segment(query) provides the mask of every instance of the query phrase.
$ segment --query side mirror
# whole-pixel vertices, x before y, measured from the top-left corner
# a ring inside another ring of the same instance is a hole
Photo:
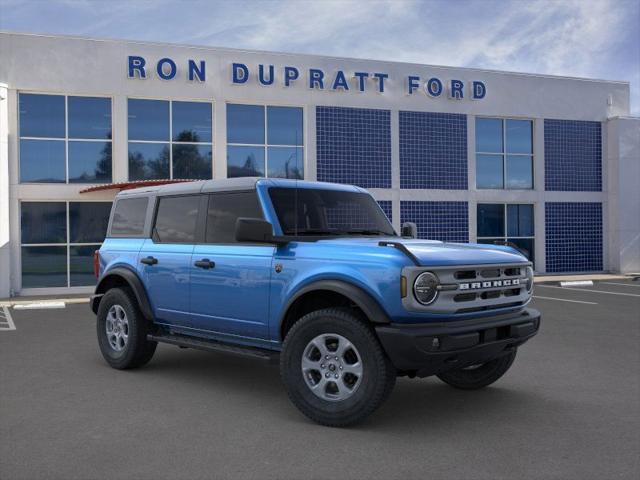
[[[238,242],[263,243],[273,243],[273,232],[271,223],[259,218],[249,218],[239,217],[236,222],[235,237]]]
[[[401,236],[403,237],[407,237],[415,239],[418,236],[418,232],[416,223],[410,222],[406,222],[402,224],[401,229]]]

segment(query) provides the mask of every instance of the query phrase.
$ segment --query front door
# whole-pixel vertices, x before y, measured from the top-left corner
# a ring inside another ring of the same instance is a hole
[[[189,306],[191,261],[196,237],[196,228],[201,195],[187,195],[162,197],[158,199],[157,211],[151,240],[146,239],[139,256],[140,267],[147,292],[157,323],[178,326],[190,326]]]
[[[195,246],[191,260],[191,318],[194,327],[232,338],[245,337],[249,339],[268,340],[269,293],[274,246],[237,243],[235,239],[235,224],[238,217],[263,218],[263,214],[255,191],[239,192],[218,193],[209,195],[205,237],[205,243]]]

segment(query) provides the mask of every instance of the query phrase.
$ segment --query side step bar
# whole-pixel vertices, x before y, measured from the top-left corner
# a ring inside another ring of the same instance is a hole
[[[247,357],[257,358],[266,361],[277,362],[279,358],[279,352],[264,349],[228,344],[214,340],[198,339],[184,335],[172,334],[154,335],[149,333],[146,340],[175,345],[184,348],[190,348],[207,351],[219,352],[232,354]]]

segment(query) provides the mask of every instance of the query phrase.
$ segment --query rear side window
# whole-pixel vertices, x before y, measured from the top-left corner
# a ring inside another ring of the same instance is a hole
[[[200,195],[191,195],[189,196],[167,197],[160,197],[153,234],[154,241],[162,243],[195,243],[196,228]]]
[[[207,219],[206,234],[206,243],[220,243],[224,244],[237,243],[235,237],[235,231],[236,221],[239,217],[254,218],[263,218],[262,211],[255,191],[249,192],[240,192],[217,194],[210,195]]]
[[[148,197],[139,197],[137,198],[121,199],[116,202],[110,234],[112,236],[123,236],[127,237],[136,236],[142,236],[144,229],[148,201]]]

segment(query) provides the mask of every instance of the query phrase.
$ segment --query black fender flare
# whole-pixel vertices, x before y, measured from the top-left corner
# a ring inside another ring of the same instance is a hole
[[[106,286],[112,278],[116,277],[123,279],[132,290],[136,298],[139,307],[142,313],[145,318],[152,321],[154,317],[147,293],[142,282],[137,274],[128,268],[124,267],[116,267],[106,273],[100,280],[95,290],[95,293],[91,300],[91,308],[93,312],[97,314],[99,304],[101,298],[107,291]]]
[[[372,323],[381,324],[386,324],[391,323],[387,314],[377,301],[368,293],[361,288],[345,281],[339,280],[318,280],[307,285],[298,290],[293,297],[289,299],[280,317],[279,324],[281,329],[284,321],[292,305],[301,297],[306,294],[314,291],[325,290],[341,294],[350,299],[355,305],[359,307],[366,316]]]

